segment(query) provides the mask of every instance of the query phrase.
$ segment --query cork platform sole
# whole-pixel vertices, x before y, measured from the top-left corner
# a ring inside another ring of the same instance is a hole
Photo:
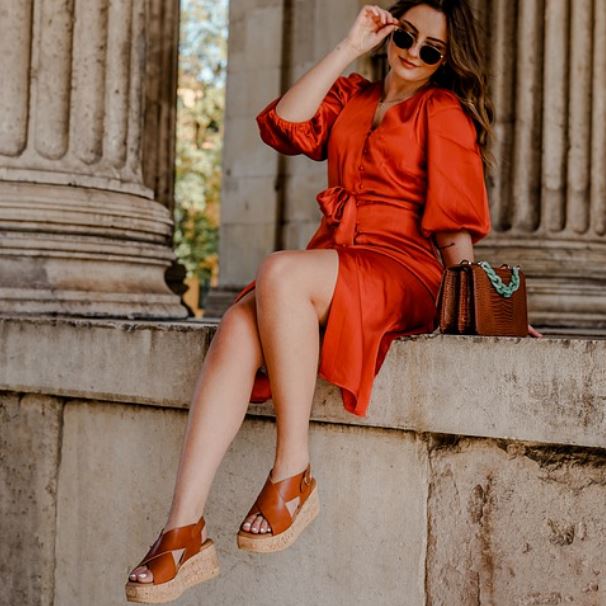
[[[157,585],[152,582],[144,583],[128,581],[125,586],[127,600],[131,602],[146,603],[164,603],[178,598],[186,589],[218,575],[220,568],[215,546],[212,539],[207,539],[198,553],[191,557],[181,565],[175,577],[169,581]]]
[[[260,553],[268,553],[283,550],[293,544],[304,529],[319,513],[319,500],[317,487],[315,479],[312,479],[312,489],[306,501],[295,511],[294,520],[290,526],[282,532],[276,535],[271,533],[257,534],[240,529],[237,535],[237,543],[239,548],[248,551]]]

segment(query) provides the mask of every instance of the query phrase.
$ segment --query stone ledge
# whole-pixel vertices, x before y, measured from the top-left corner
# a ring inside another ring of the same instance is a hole
[[[343,409],[339,389],[319,377],[311,418],[318,421],[429,432],[510,439],[606,448],[606,339],[547,335],[543,339],[461,336],[433,334],[407,337],[395,341],[375,382],[368,418],[356,417]],[[0,316],[0,389],[14,391],[181,408],[188,407],[201,362],[216,328],[216,321],[156,321],[93,319],[46,316]],[[271,402],[250,405],[249,413],[264,416],[273,415]]]

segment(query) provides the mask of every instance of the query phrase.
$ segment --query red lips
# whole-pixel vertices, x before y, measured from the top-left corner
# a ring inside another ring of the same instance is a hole
[[[408,67],[414,68],[415,67],[419,67],[414,64],[411,63],[403,58],[400,58],[403,63]]]

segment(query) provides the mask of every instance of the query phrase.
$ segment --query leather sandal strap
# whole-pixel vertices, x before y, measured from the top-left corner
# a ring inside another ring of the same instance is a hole
[[[291,522],[291,517],[284,501],[275,487],[268,478],[256,501],[256,505],[259,509],[263,516],[269,523],[274,534],[281,532],[289,526]]]
[[[295,475],[272,484],[278,491],[284,501],[290,501],[299,495],[301,498],[301,505],[307,497],[311,489],[311,474],[310,465],[309,463],[305,470]]]
[[[247,515],[247,517],[254,513],[260,512],[269,523],[273,534],[277,534],[287,529],[292,524],[292,517],[286,503],[299,496],[299,503],[297,507],[301,507],[311,492],[311,478],[310,463],[304,471],[274,483],[271,479],[271,470],[267,479],[253,506]]]
[[[188,559],[200,551],[201,545],[201,534],[205,524],[203,515],[198,522],[188,525],[172,529],[166,532],[161,532],[157,539],[138,566],[146,565],[152,572],[155,585],[173,579],[179,569],[175,565],[172,550],[185,549],[179,561],[179,567]]]
[[[152,573],[153,577],[153,584],[159,584],[164,583],[174,578],[178,571],[174,561],[173,555],[169,552],[164,552],[166,553],[159,554],[147,562],[146,565]]]

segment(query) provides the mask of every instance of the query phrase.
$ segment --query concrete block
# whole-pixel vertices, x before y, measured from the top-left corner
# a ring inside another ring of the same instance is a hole
[[[544,604],[580,604],[591,606],[606,604],[606,520],[603,513],[606,500],[606,451],[564,448],[531,444],[523,445],[479,439],[464,439],[432,451],[430,458],[431,478],[428,505],[428,539],[427,570],[428,604],[487,604],[521,606]]]
[[[276,216],[277,194],[274,187],[275,179],[271,177],[258,177],[234,178],[226,176],[223,181],[223,192],[221,208],[221,225],[249,223],[252,227],[261,224],[265,224]]]
[[[319,221],[298,221],[285,224],[284,229],[284,236],[285,248],[290,249],[304,249],[312,235],[319,226]]]
[[[272,222],[254,224],[254,230],[250,224],[236,223],[224,226],[225,237],[230,244],[226,246],[225,241],[220,246],[220,256],[227,269],[220,273],[220,283],[225,286],[238,285],[244,285],[255,277],[259,264],[266,255],[274,251],[275,247],[275,227]],[[237,261],[238,262],[230,263],[230,260]]]
[[[51,396],[3,391],[0,396],[0,532],[2,539],[0,546],[0,576],[3,585],[0,600],[1,605],[51,606],[60,602],[54,602],[54,559],[56,528],[57,469],[61,455],[62,400]]]
[[[256,128],[255,116],[274,98],[280,95],[281,69],[277,67],[273,68],[252,69],[246,68],[239,69],[233,65],[228,72],[231,77],[227,78],[226,105],[226,118],[228,123],[234,117],[247,117],[252,120]]]
[[[427,458],[424,444],[406,433],[323,424],[311,424],[311,459],[322,504],[320,514],[290,549],[263,557],[237,550],[235,535],[273,464],[274,424],[270,420],[247,418],[218,470],[205,511],[210,535],[217,543],[223,574],[191,591],[179,603],[186,605],[203,602],[228,606],[244,604],[267,605],[275,595],[286,606],[297,606],[311,599],[318,606],[381,604],[422,605]],[[185,412],[90,402],[72,401],[66,407],[62,466],[60,475],[56,581],[56,603],[64,606],[81,605],[85,595],[89,603],[99,606],[121,603],[122,580],[143,556],[166,522],[186,420]]]

